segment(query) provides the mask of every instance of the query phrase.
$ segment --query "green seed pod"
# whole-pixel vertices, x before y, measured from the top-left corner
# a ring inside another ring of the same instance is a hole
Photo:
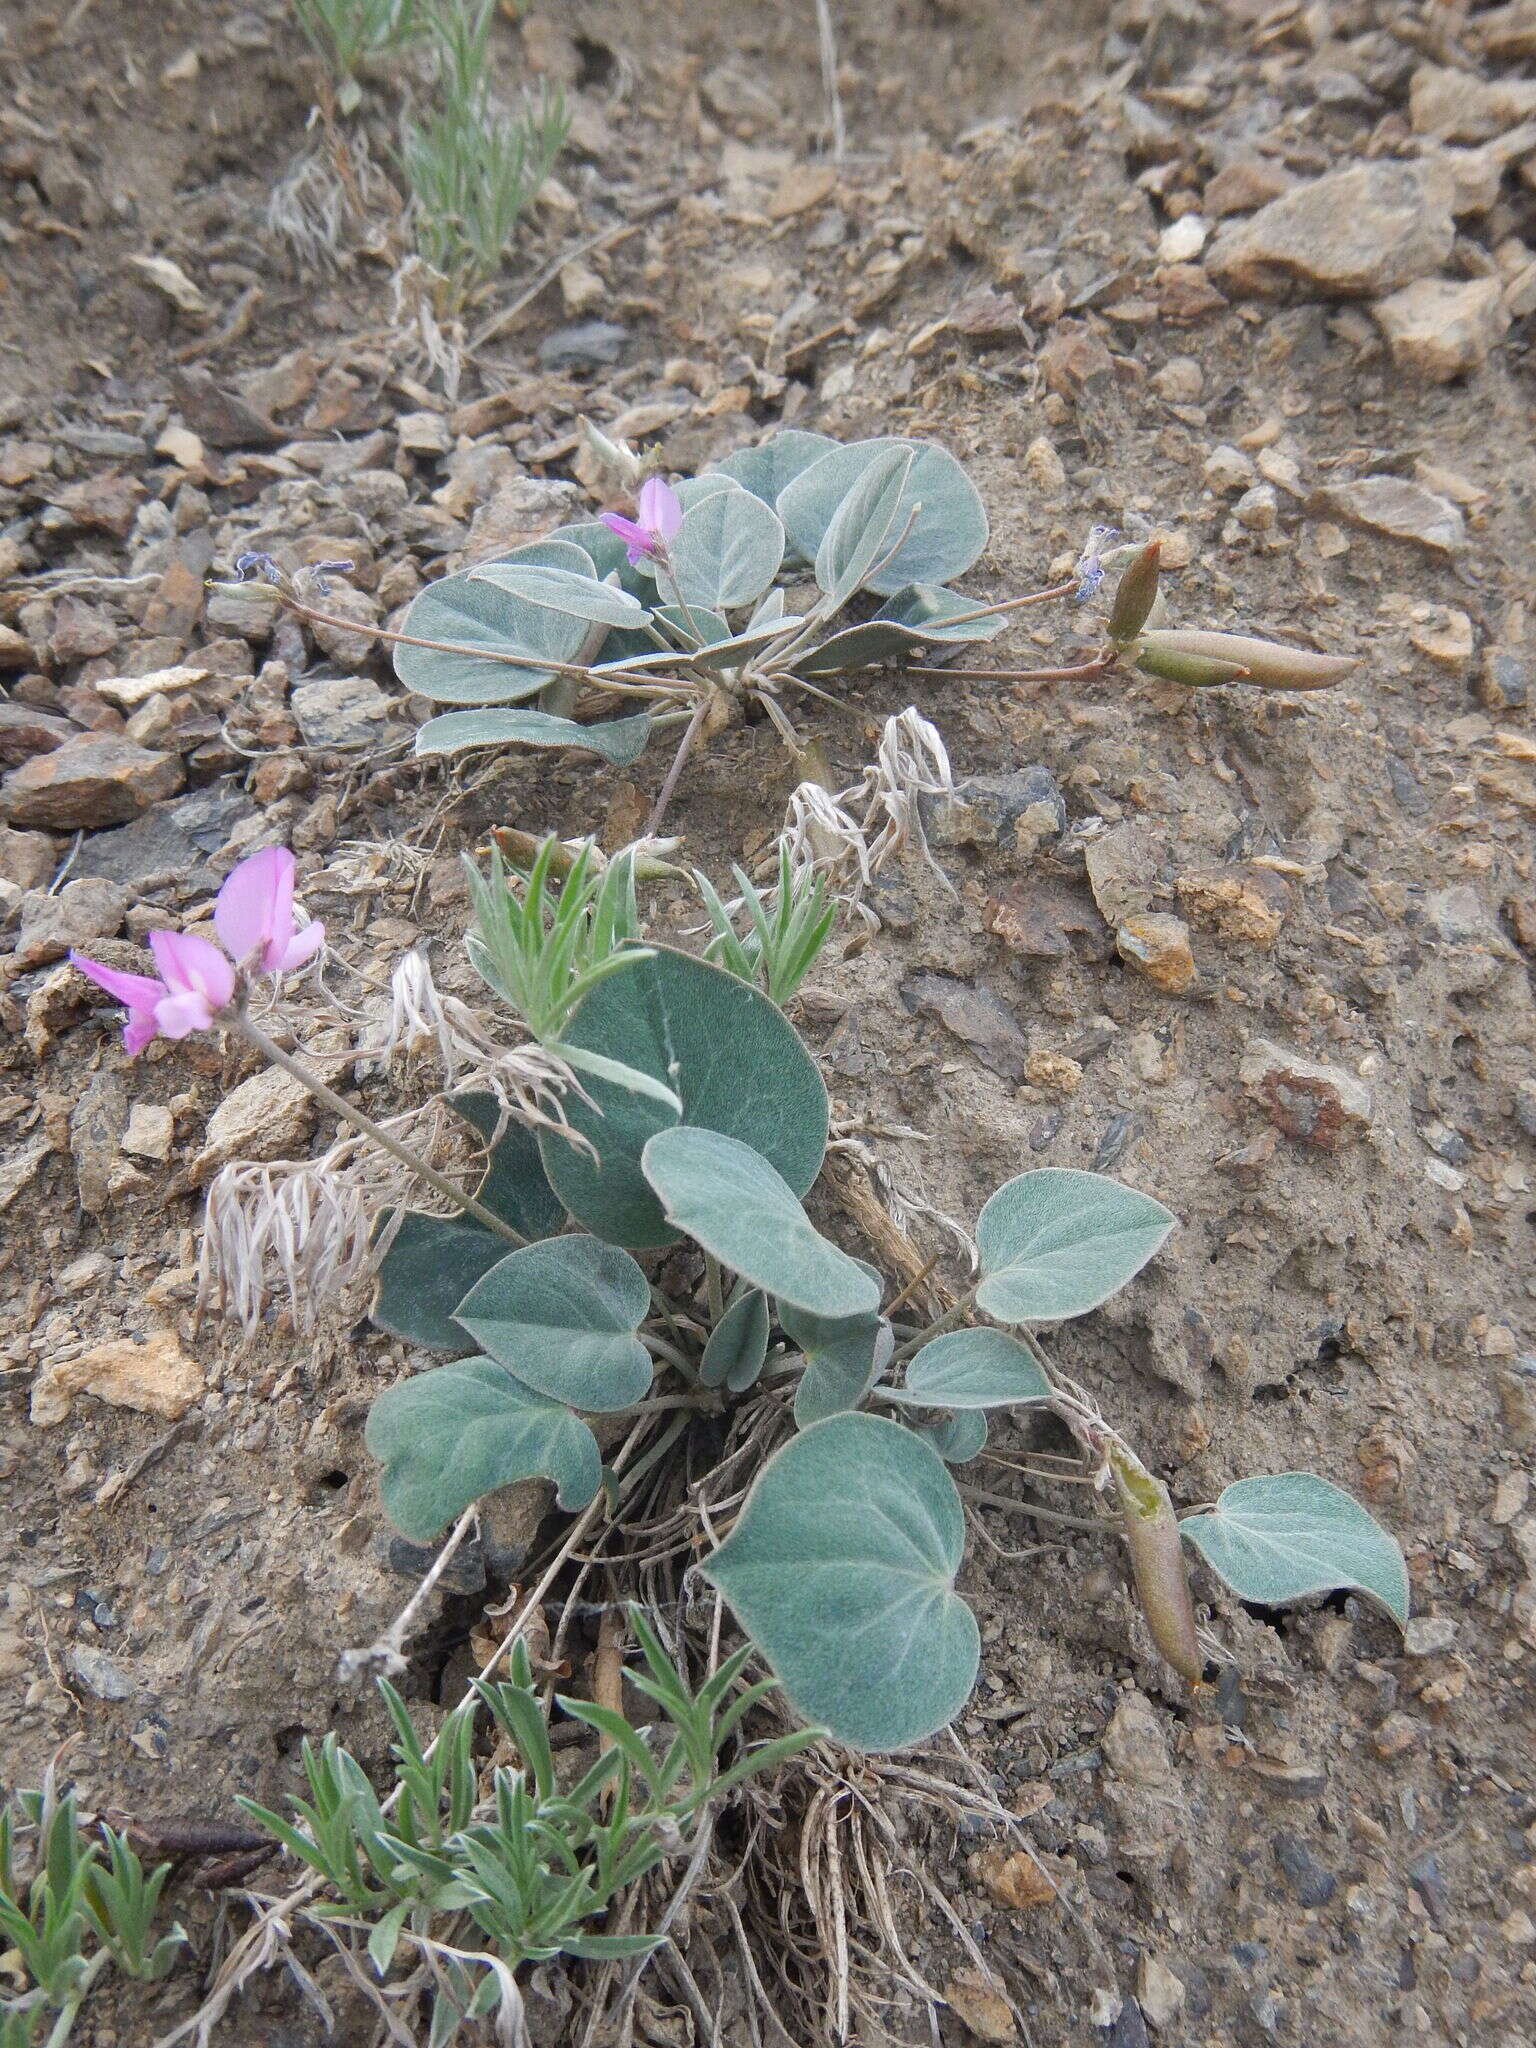
[[[1182,629],[1160,630],[1144,635],[1138,650],[1138,663],[1145,668],[1147,652],[1162,656],[1183,656],[1236,665],[1245,679],[1262,688],[1312,690],[1328,687],[1359,665],[1356,658],[1326,655],[1229,633]],[[1168,673],[1155,667],[1150,673]]]
[[[1118,1443],[1110,1448],[1109,1461],[1122,1516],[1138,1597],[1157,1649],[1173,1669],[1192,1684],[1201,1681],[1205,1664],[1199,1648],[1179,1525],[1166,1487]]]
[[[1146,674],[1191,688],[1211,687],[1245,679],[1249,672],[1238,663],[1166,650],[1149,634],[1134,649],[1137,669]]]
[[[1109,638],[1119,647],[1127,646],[1140,634],[1150,615],[1158,594],[1160,575],[1160,541],[1153,540],[1137,551],[1127,565],[1116,588],[1108,624]]]

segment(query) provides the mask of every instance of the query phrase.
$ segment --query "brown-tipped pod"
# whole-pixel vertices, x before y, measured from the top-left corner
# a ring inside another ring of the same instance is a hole
[[[1153,609],[1159,591],[1161,542],[1153,540],[1140,549],[1127,564],[1116,588],[1108,623],[1109,638],[1119,647],[1127,646],[1141,633]]]
[[[1230,633],[1189,629],[1158,629],[1143,635],[1136,649],[1137,665],[1150,673],[1181,682],[1186,677],[1174,674],[1170,661],[1229,665],[1229,674],[1189,681],[1192,688],[1218,681],[1245,680],[1263,688],[1307,691],[1329,687],[1358,665],[1357,658],[1327,655]]]
[[[1205,1662],[1200,1653],[1179,1524],[1166,1486],[1145,1469],[1123,1446],[1115,1445],[1108,1454],[1138,1597],[1157,1650],[1174,1669],[1191,1684],[1201,1681]]]

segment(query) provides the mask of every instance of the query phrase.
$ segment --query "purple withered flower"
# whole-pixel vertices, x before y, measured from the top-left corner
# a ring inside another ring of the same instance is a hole
[[[625,542],[629,563],[635,567],[648,560],[665,559],[682,522],[683,507],[675,490],[661,478],[652,477],[640,487],[637,504],[637,519],[632,520],[618,513],[603,512],[600,519]]]

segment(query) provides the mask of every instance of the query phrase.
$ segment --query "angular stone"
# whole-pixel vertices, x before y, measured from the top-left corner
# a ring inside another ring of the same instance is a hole
[[[362,629],[377,623],[380,612],[379,601],[369,593],[350,585],[336,585],[323,603],[323,609],[338,618],[358,622],[355,627],[312,624],[310,628],[319,647],[342,667],[352,671],[361,670],[372,660],[379,647],[377,634]]]
[[[1193,919],[1231,942],[1268,949],[1275,943],[1292,903],[1291,889],[1283,876],[1264,868],[1240,864],[1229,867],[1191,872],[1178,877],[1175,887],[1180,901]]]
[[[30,642],[25,635],[8,625],[0,623],[0,669],[17,669],[29,667],[33,660],[33,650]]]
[[[25,971],[64,957],[71,948],[84,948],[101,939],[114,936],[120,928],[129,904],[128,892],[113,881],[94,877],[71,880],[55,897],[38,890],[24,899],[14,957],[17,969]]]
[[[1363,527],[1396,539],[1409,540],[1434,552],[1452,556],[1466,547],[1466,527],[1461,511],[1448,499],[1402,477],[1378,474],[1322,488],[1316,495],[1315,505]]]
[[[374,744],[389,708],[389,700],[376,683],[360,677],[320,678],[297,686],[292,692],[291,706],[307,746],[349,748]]]
[[[208,592],[206,604],[206,619],[208,626],[222,633],[232,633],[254,645],[263,645],[271,638],[279,619],[279,608],[270,590],[262,584],[246,585],[221,585]]]
[[[1487,81],[1469,72],[1428,64],[1416,68],[1409,86],[1410,119],[1415,133],[1450,142],[1475,144],[1485,142],[1536,113],[1536,82],[1511,80]]]
[[[1148,2026],[1159,2031],[1173,2024],[1183,2008],[1187,1994],[1185,1984],[1159,1957],[1149,1951],[1143,1954],[1138,1965],[1136,1988],[1137,2001]]]
[[[1067,822],[1066,805],[1055,779],[1045,767],[1031,766],[1008,773],[969,776],[957,782],[951,796],[919,800],[923,827],[932,846],[939,848],[968,847],[996,849],[1005,862],[1025,863],[1046,843],[1059,837]]]
[[[1122,1697],[1103,1733],[1102,1748],[1114,1772],[1122,1781],[1154,1791],[1170,1791],[1177,1784],[1162,1720],[1145,1695],[1133,1689]]]
[[[178,665],[132,675],[116,675],[96,678],[93,685],[97,695],[116,705],[121,711],[132,711],[156,695],[175,695],[194,688],[208,679],[209,671],[200,666]]]
[[[307,1089],[279,1068],[269,1068],[242,1082],[222,1102],[208,1121],[203,1147],[192,1169],[194,1178],[202,1180],[232,1160],[263,1162],[294,1155],[308,1136],[314,1122],[315,1104]]]
[[[1205,212],[1213,219],[1254,211],[1278,199],[1290,189],[1295,181],[1282,165],[1267,158],[1236,158],[1222,167],[1205,186],[1202,201]]]
[[[25,703],[13,700],[0,701],[0,765],[15,766],[38,755],[53,751],[78,733],[78,728],[67,719],[50,714]]]
[[[220,386],[209,371],[196,367],[171,369],[170,383],[186,425],[213,449],[250,449],[276,446],[286,438],[282,431],[250,403]]]
[[[0,826],[0,879],[11,883],[24,890],[40,888],[50,880],[57,864],[58,853],[52,840],[45,833],[16,831],[7,826]]]
[[[0,816],[13,825],[45,827],[60,830],[91,829],[125,822],[182,787],[183,767],[175,755],[147,750],[120,735],[93,732],[68,741],[49,754],[36,756],[11,772],[0,787]]]
[[[1456,234],[1451,210],[1452,182],[1443,169],[1422,163],[1386,160],[1352,165],[1291,189],[1246,221],[1220,232],[1206,262],[1222,288],[1242,294],[1271,295],[1296,284],[1323,295],[1366,298],[1386,293],[1438,269],[1449,254]]]
[[[121,1141],[121,1149],[132,1156],[162,1162],[169,1161],[175,1138],[175,1119],[170,1109],[162,1106],[137,1103],[131,1106],[127,1125]]]
[[[1238,1073],[1244,1086],[1286,1136],[1330,1151],[1369,1128],[1373,1109],[1371,1091],[1357,1076],[1340,1067],[1305,1059],[1268,1040],[1257,1037],[1248,1043]]]
[[[1196,968],[1190,944],[1189,927],[1174,915],[1147,912],[1127,918],[1116,930],[1116,945],[1120,956],[1163,992],[1176,995],[1189,990],[1196,978]]]
[[[178,1421],[204,1392],[203,1369],[183,1348],[174,1331],[162,1331],[142,1341],[120,1339],[97,1345],[76,1358],[47,1362],[31,1384],[30,1420],[39,1427],[50,1427],[66,1419],[76,1396],[83,1392],[109,1404]]]
[[[1028,1044],[1014,1016],[995,995],[950,976],[927,972],[916,974],[902,985],[901,996],[910,1011],[932,1015],[970,1047],[983,1064],[994,1072],[1015,1083],[1023,1078],[1029,1055]]]
[[[1443,383],[1478,368],[1508,330],[1510,320],[1496,276],[1460,281],[1438,278],[1422,278],[1374,304],[1373,312],[1387,340],[1395,364],[1428,382]]]

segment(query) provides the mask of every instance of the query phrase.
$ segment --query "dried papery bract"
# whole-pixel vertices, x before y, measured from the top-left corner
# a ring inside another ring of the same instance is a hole
[[[857,783],[834,793],[815,781],[802,781],[790,794],[781,841],[797,879],[823,873],[832,892],[871,929],[879,923],[863,900],[876,876],[894,855],[914,841],[932,866],[919,815],[919,798],[951,795],[954,784],[947,750],[937,728],[912,706],[886,720],[875,760]]]

